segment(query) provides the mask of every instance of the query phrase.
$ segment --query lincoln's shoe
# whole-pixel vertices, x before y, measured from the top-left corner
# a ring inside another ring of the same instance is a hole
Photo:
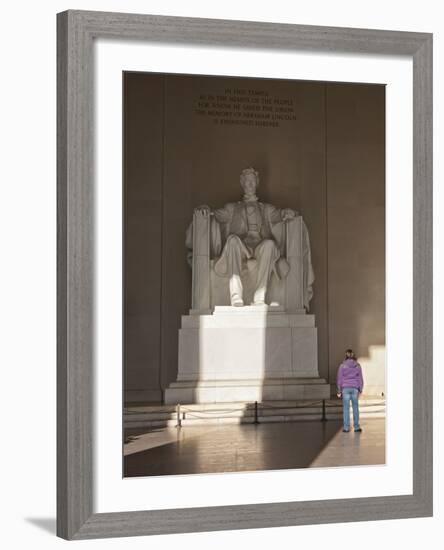
[[[362,430],[360,427],[354,430],[356,432],[362,432]]]
[[[233,295],[231,298],[231,305],[236,307],[240,307],[244,306],[244,303],[242,297],[241,299],[239,295]]]
[[[344,429],[342,431],[345,433],[347,433],[351,430],[348,429]]]

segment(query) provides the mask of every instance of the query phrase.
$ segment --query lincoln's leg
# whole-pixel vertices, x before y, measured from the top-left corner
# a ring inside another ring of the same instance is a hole
[[[255,256],[257,260],[257,276],[256,289],[254,295],[254,304],[260,305],[265,303],[265,296],[269,279],[275,262],[280,256],[279,251],[274,241],[269,239],[265,239],[255,248]]]
[[[244,304],[242,296],[243,294],[243,288],[240,276],[235,274],[230,277],[229,285],[231,305],[234,306],[243,306]]]
[[[228,264],[228,270],[230,274],[230,280],[229,285],[231,305],[236,306],[244,306],[243,297],[243,289],[240,275],[242,270],[242,262],[246,255],[246,249],[240,238],[236,235],[229,235],[225,244]]]

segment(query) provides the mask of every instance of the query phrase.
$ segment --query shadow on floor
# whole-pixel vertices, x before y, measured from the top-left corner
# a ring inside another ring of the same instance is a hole
[[[139,448],[127,453],[124,459],[124,477],[192,474],[305,468],[312,467],[385,464],[385,424],[383,419],[372,419],[363,424],[363,434],[350,433],[343,434],[341,421],[315,422],[315,421],[250,425],[195,426],[165,429],[162,436],[164,440],[156,445],[151,441],[150,448],[143,448],[143,437],[151,435],[148,430],[139,429],[127,430],[126,438],[139,436]]]

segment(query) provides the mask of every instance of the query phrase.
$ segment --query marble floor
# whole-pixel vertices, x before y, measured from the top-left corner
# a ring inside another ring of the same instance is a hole
[[[343,433],[341,421],[320,422],[316,421],[259,424],[195,426],[176,428],[144,429],[128,429],[125,434],[124,457],[124,477],[174,475],[227,472],[290,469],[316,467],[336,467],[385,464],[385,418],[362,420],[362,433]]]

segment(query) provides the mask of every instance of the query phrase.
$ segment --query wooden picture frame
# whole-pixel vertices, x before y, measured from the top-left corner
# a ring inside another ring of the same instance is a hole
[[[66,539],[79,539],[271,527],[323,523],[431,516],[433,512],[432,471],[432,177],[432,35],[425,33],[305,26],[298,25],[81,11],[67,11],[57,15],[58,149],[57,175],[58,185],[58,268],[57,435],[57,535]],[[413,321],[413,494],[377,497],[125,512],[93,513],[93,349],[94,206],[93,179],[93,42],[98,38],[133,39],[177,43],[260,48],[403,55],[413,60]]]

